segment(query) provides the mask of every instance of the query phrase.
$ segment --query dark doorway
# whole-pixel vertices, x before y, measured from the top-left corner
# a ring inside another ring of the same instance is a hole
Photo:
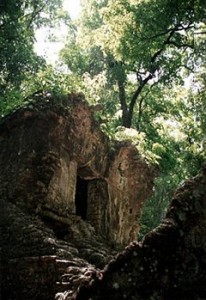
[[[78,175],[77,177],[76,192],[75,199],[76,215],[80,216],[83,220],[86,220],[87,212],[87,206],[88,188],[88,182],[80,177]]]

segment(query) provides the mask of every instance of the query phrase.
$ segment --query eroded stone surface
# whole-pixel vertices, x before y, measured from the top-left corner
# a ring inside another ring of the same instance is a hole
[[[98,233],[117,243],[126,244],[136,238],[139,229],[138,222],[142,203],[151,195],[154,173],[151,168],[138,155],[136,148],[128,144],[116,144],[112,153],[108,139],[99,129],[88,106],[81,95],[71,95],[67,101],[67,106],[61,106],[45,103],[28,108],[23,108],[3,120],[0,129],[1,144],[0,159],[1,168],[0,179],[0,198],[6,199],[27,211],[37,213],[48,218],[53,216],[66,217],[73,215],[79,215],[94,227]],[[82,181],[79,189],[78,181]]]
[[[83,233],[74,231],[75,238],[67,236],[63,239],[58,239],[55,231],[58,230],[53,224],[54,231],[51,226],[47,226],[44,222],[37,217],[28,215],[14,204],[0,200],[1,210],[0,227],[1,225],[1,262],[0,266],[1,276],[1,293],[2,299],[54,299],[55,295],[63,291],[68,295],[73,295],[77,288],[77,284],[82,281],[87,281],[94,271],[94,266],[103,267],[112,257],[116,252],[105,240],[95,235],[94,230],[92,235],[86,227],[86,224],[81,224]],[[81,233],[86,235],[83,240]],[[84,233],[87,231],[88,236]]]
[[[193,179],[186,181],[184,185],[178,189],[172,201],[167,213],[166,217],[160,225],[146,236],[141,243],[134,242],[127,247],[125,251],[121,253],[105,268],[103,272],[97,272],[93,280],[91,280],[89,285],[81,287],[80,291],[75,298],[77,300],[84,300],[88,299],[97,300],[103,299],[114,300],[128,299],[132,300],[155,299],[172,299],[191,300],[206,299],[206,203],[206,168],[203,168],[202,172]]]
[[[196,177],[186,182],[176,193],[165,218],[158,228],[147,235],[141,243],[133,242],[115,257],[118,243],[123,245],[133,239],[138,231],[138,220],[142,204],[151,192],[153,173],[146,163],[139,158],[135,148],[127,144],[117,144],[111,154],[107,139],[96,126],[90,110],[80,96],[71,95],[64,106],[48,103],[36,105],[19,110],[5,119],[0,126],[0,208],[0,239],[1,243],[0,264],[1,298],[11,300],[21,299],[94,300],[119,300],[168,299],[195,300],[206,299],[206,186],[206,168]],[[87,194],[87,206],[82,211],[81,199],[85,200],[84,194]]]
[[[110,201],[108,203],[108,214],[111,218],[111,222],[108,222],[109,232],[111,239],[124,244],[126,240],[126,244],[134,240],[136,240],[139,229],[139,223],[141,208],[145,200],[148,196],[148,193],[152,194],[152,182],[147,179],[150,177],[150,168],[145,168],[134,146],[121,144],[116,153],[113,161],[109,170],[108,183],[108,188]],[[113,219],[111,217],[113,213],[117,215]],[[138,199],[138,202],[135,200]]]
[[[154,175],[152,168],[148,166],[146,162],[139,157],[135,148],[129,144],[115,144],[111,151],[109,140],[99,129],[88,106],[81,95],[70,95],[68,99],[64,99],[64,105],[58,105],[49,98],[19,110],[2,120],[0,127],[0,173],[1,237],[1,262],[0,267],[2,288],[1,289],[2,299],[71,299],[82,282],[90,282],[97,274],[94,268],[103,268],[112,258],[117,253],[118,247],[122,247],[137,236],[139,215],[142,204],[151,193]]]

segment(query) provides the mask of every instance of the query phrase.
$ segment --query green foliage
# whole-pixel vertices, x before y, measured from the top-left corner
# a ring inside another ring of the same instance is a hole
[[[177,171],[176,175],[175,173],[168,174],[166,175],[164,174],[156,179],[155,182],[155,186],[154,195],[148,199],[147,200],[143,208],[143,209],[140,222],[141,222],[141,226],[138,238],[141,239],[147,233],[158,226],[165,215],[168,205],[175,191],[180,183],[180,179]]]
[[[78,77],[73,76],[70,74],[64,74],[62,71],[56,70],[51,66],[47,66],[47,67],[43,69],[38,71],[35,76],[32,76],[26,80],[22,87],[25,88],[27,95],[31,94],[37,91],[40,91],[49,92],[55,95],[59,95],[71,92],[80,88],[78,81]],[[24,85],[26,84],[27,86]]]
[[[62,0],[45,1],[41,0],[20,1],[14,0],[2,0],[0,3],[0,114],[4,115],[12,110],[16,107],[23,105],[29,95],[40,90],[46,90],[58,92],[62,91],[63,77],[67,80],[66,76],[53,72],[50,67],[46,68],[46,63],[44,59],[37,56],[34,51],[35,29],[45,27],[48,29],[53,27],[63,20],[67,22],[69,18],[61,9]],[[76,80],[72,77],[72,81]],[[68,89],[70,88],[68,83]]]
[[[2,117],[4,116],[15,109],[17,107],[21,106],[23,102],[22,96],[19,90],[14,88],[12,89],[10,89],[6,94],[2,96],[0,94],[0,117]]]
[[[85,0],[82,4],[82,13],[79,20],[73,22],[61,7],[61,0],[44,1],[40,0],[19,1],[15,0],[2,0],[0,4],[0,114],[4,115],[19,106],[25,105],[37,93],[57,95],[75,91],[83,91],[103,131],[112,138],[130,140],[146,160],[158,166],[160,174],[155,183],[155,194],[146,203],[142,216],[141,236],[158,224],[163,215],[174,190],[185,178],[195,175],[205,159],[206,131],[206,117],[205,34],[206,30],[205,23],[206,7],[201,0],[180,0]],[[68,67],[68,72],[59,71],[47,65],[45,61],[34,53],[33,46],[35,38],[35,29],[45,26],[55,29],[61,21],[68,26],[68,37],[60,56],[61,61]],[[192,77],[193,81],[189,88],[184,83]]]
[[[179,87],[173,87],[172,91],[169,95],[164,97],[167,101],[169,110],[163,110],[162,116],[158,115],[153,119],[152,130],[149,130],[148,123],[144,124],[144,119],[142,124],[149,135],[150,139],[157,142],[152,144],[152,150],[162,158],[159,161],[160,175],[155,182],[154,196],[147,200],[142,213],[140,238],[146,233],[157,226],[163,217],[174,192],[180,183],[186,179],[195,176],[205,161],[206,153],[204,144],[205,144],[205,103],[204,87],[201,93],[196,90]]]
[[[138,151],[142,158],[144,158],[149,164],[158,166],[161,159],[160,153],[161,155],[164,148],[162,145],[156,143],[155,149],[153,149],[153,151],[150,150],[147,143],[146,134],[142,132],[138,132],[137,130],[129,128],[122,127],[118,127],[116,132],[114,136],[115,139],[121,141],[128,141],[135,145]]]
[[[140,104],[148,100],[148,96],[145,90],[150,91],[153,84],[163,85],[167,86],[173,82],[177,84],[183,84],[183,71],[191,72],[193,67],[194,23],[195,22],[193,1],[173,1],[169,0],[165,1],[160,0],[140,1],[129,0],[125,1],[116,0],[114,1],[102,1],[86,0],[84,3],[81,17],[72,33],[72,40],[69,34],[68,42],[62,52],[62,58],[72,72],[82,76],[86,73],[93,77],[104,72],[107,80],[107,86],[112,92],[115,100],[118,92],[118,99],[122,112],[122,125],[126,127],[134,127],[135,111],[134,113],[136,103]],[[106,104],[105,98],[101,101]]]
[[[34,53],[33,46],[35,35],[34,29],[44,24],[51,24],[51,20],[53,20],[57,7],[61,2],[58,0],[53,0],[48,3],[41,0],[31,1],[2,0],[0,4],[0,95],[5,94],[10,89],[17,86],[25,79],[28,74],[33,74],[37,72],[38,66],[44,64],[43,60]]]
[[[96,112],[96,116],[101,124],[101,128],[113,138],[130,140],[147,160],[158,165],[160,174],[155,183],[155,195],[147,201],[142,216],[142,228],[141,235],[153,228],[160,222],[173,192],[181,181],[196,174],[205,158],[205,82],[205,9],[205,5],[200,1],[186,0],[181,1],[175,0],[125,0],[109,0],[105,1],[85,0],[83,7],[82,16],[78,21],[73,40],[69,39],[64,49],[62,58],[72,72],[81,76],[85,93],[90,103],[95,106],[100,104],[101,110]],[[191,88],[185,87],[185,80],[193,77],[195,72],[194,82]],[[126,128],[132,126],[133,130]]]
[[[70,74],[65,74],[55,69],[51,66],[47,66],[47,67],[39,70],[35,75],[29,74],[25,80],[21,82],[21,89],[16,88],[10,89],[7,93],[0,97],[0,115],[3,116],[9,113],[18,107],[24,106],[34,99],[36,95],[44,95],[42,96],[50,95],[54,98],[58,99],[59,95],[64,95],[76,91],[80,91],[84,88],[79,86],[79,78],[74,76]]]

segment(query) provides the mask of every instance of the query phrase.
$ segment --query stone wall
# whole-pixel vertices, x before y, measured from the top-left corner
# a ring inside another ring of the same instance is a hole
[[[31,213],[36,213],[44,218],[59,219],[63,217],[68,219],[72,216],[78,215],[93,226],[97,232],[115,243],[126,244],[136,238],[139,229],[138,225],[142,203],[151,195],[154,175],[152,168],[148,166],[146,162],[140,158],[135,147],[129,144],[115,144],[115,150],[111,150],[109,140],[99,129],[94,119],[91,111],[81,94],[69,96],[64,105],[56,105],[52,99],[41,99],[40,104],[35,103],[19,110],[2,120],[0,127],[0,140],[1,144],[0,155],[0,197],[15,204],[19,207]],[[84,182],[86,192],[81,193],[77,200],[77,178],[81,178]]]
[[[106,266],[103,271],[97,271],[93,276],[89,283],[84,283],[77,294],[73,299],[80,300],[122,300],[126,299],[133,300],[158,300],[162,299],[171,300],[202,300],[206,299],[206,192],[206,166],[201,171],[195,178],[188,180],[178,189],[173,198],[165,218],[158,227],[145,236],[141,243],[133,242],[128,247]]]
[[[1,121],[0,128],[0,290],[0,298],[9,300],[24,299],[51,300],[90,300],[121,300],[126,299],[133,300],[188,299],[192,300],[206,299],[206,195],[206,168],[204,167],[199,175],[183,184],[175,194],[165,218],[157,228],[144,237],[143,241],[139,242],[134,241],[115,257],[118,250],[117,244],[124,244],[135,239],[138,231],[138,223],[141,206],[152,190],[153,170],[139,156],[136,150],[132,145],[125,143],[117,143],[110,150],[110,144],[107,138],[99,129],[92,116],[91,111],[81,95],[71,95],[68,99],[64,99],[64,105],[57,105],[50,99],[41,99],[40,105],[36,103],[20,109]]]
[[[112,239],[121,243],[128,243],[131,241],[136,240],[139,229],[139,223],[141,208],[145,200],[148,196],[148,192],[152,195],[152,181],[148,180],[150,177],[150,170],[143,162],[140,158],[134,146],[128,145],[120,144],[118,149],[110,166],[107,179],[109,200],[108,202],[107,213],[109,220],[108,224],[113,229],[109,232],[111,239]]]

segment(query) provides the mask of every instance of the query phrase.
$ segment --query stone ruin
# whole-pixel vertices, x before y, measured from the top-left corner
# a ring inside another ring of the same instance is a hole
[[[89,283],[82,283],[79,291],[73,299],[78,300],[122,300],[126,299],[131,300],[205,300],[206,298],[206,166],[204,166],[197,176],[192,179],[186,181],[175,193],[167,212],[166,216],[158,227],[146,235],[141,242],[133,242],[101,271],[95,271]]]
[[[25,299],[52,300],[173,300],[206,300],[206,167],[194,178],[185,182],[176,192],[169,207],[165,218],[158,227],[145,236],[141,242],[135,241],[139,228],[138,222],[141,208],[146,198],[151,194],[153,183],[154,171],[139,155],[134,147],[127,143],[112,144],[98,128],[91,111],[81,95],[70,95],[63,105],[58,105],[47,99],[39,104],[32,104],[15,112],[1,121],[0,128],[0,215],[0,238],[1,244],[0,263],[1,285],[0,294],[2,299],[10,300]],[[131,240],[131,243],[123,249]]]
[[[62,288],[62,277],[67,268],[78,268],[73,271],[82,274],[82,270],[87,270],[95,266],[103,267],[120,248],[137,238],[141,208],[144,202],[152,193],[154,170],[146,161],[142,159],[134,146],[127,142],[120,142],[112,143],[100,130],[87,103],[82,94],[71,94],[67,98],[62,98],[59,104],[49,97],[33,102],[2,119],[0,126],[0,169],[1,233],[2,252],[1,257],[2,291],[4,299],[20,299],[24,297],[32,299],[53,299]]]

